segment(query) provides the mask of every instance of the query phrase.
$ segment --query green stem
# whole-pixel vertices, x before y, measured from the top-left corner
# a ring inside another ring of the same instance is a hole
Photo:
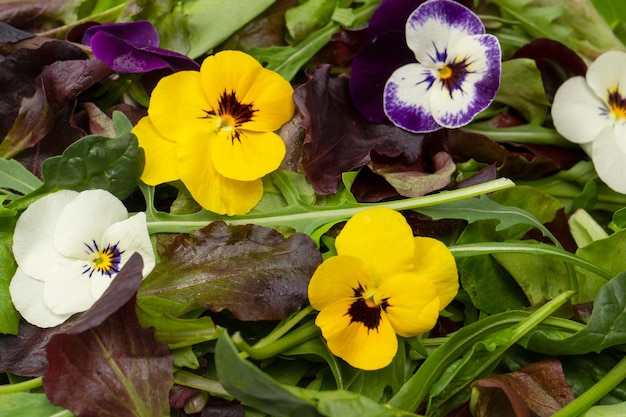
[[[309,234],[322,225],[335,221],[347,220],[357,213],[370,208],[383,206],[396,210],[406,210],[435,205],[485,194],[511,187],[515,185],[512,181],[506,178],[501,178],[492,181],[468,187],[450,191],[443,191],[436,194],[381,203],[357,204],[342,208],[327,208],[316,206],[304,206],[302,212],[275,213],[226,217],[215,220],[222,220],[231,225],[246,225],[252,223],[262,226],[271,227],[283,226],[290,227],[303,224],[308,225],[302,230],[295,226],[297,231]],[[185,220],[183,216],[175,216],[158,212],[161,217],[170,217],[166,220],[148,220],[147,225],[150,234],[161,233],[184,233],[197,230],[208,225],[212,221],[202,220]]]
[[[87,22],[98,22],[101,24],[110,23],[114,23],[127,6],[127,1],[121,4],[110,8],[102,12],[84,18],[63,26],[57,27],[51,30],[37,34],[40,36],[61,39],[74,27]]]
[[[255,350],[256,349],[266,346],[275,342],[279,339],[295,326],[303,319],[309,314],[314,311],[313,307],[307,306],[302,309],[285,322],[276,327],[272,332],[257,342],[254,346]]]
[[[7,394],[25,391],[29,391],[29,390],[41,387],[43,385],[42,381],[42,377],[38,377],[18,383],[12,384],[0,385],[0,394]]]
[[[312,338],[320,334],[320,330],[315,324],[313,320],[311,320],[296,329],[290,333],[268,345],[260,346],[251,346],[243,339],[239,333],[235,333],[232,337],[232,341],[236,345],[238,349],[248,354],[251,358],[259,360],[269,358],[279,354]]]
[[[601,379],[594,385],[573,401],[556,413],[551,417],[575,417],[580,415],[596,403],[623,381],[626,379],[626,357],[624,357]]]
[[[179,370],[174,373],[174,383],[184,386],[198,389],[206,392],[211,395],[223,398],[233,398],[218,381],[213,380],[201,377],[190,372],[182,370]]]

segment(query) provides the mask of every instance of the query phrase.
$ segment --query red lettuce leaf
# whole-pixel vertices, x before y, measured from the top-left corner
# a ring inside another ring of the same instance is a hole
[[[478,390],[479,394],[476,405],[475,416],[480,417],[485,417],[505,415],[520,417],[530,416],[547,417],[551,416],[575,398],[564,376],[561,364],[556,358],[549,358],[544,360],[531,364],[518,371],[482,379],[475,382],[471,385]]]
[[[307,301],[307,289],[310,278],[321,261],[321,255],[311,238],[298,232],[287,239],[274,229],[253,225],[229,226],[222,222],[215,222],[202,229],[187,235],[176,235],[173,240],[159,248],[161,261],[144,281],[139,290],[139,302],[143,308],[176,317],[201,307],[216,312],[228,309],[237,319],[250,321],[283,319],[301,305]]]
[[[46,347],[49,368],[43,379],[44,390],[51,403],[68,409],[78,416],[113,415],[120,417],[150,417],[167,415],[169,411],[168,393],[173,384],[173,358],[166,344],[156,341],[153,328],[145,329],[140,326],[135,310],[135,296],[102,322],[92,327],[92,320],[84,320],[72,329],[52,336]]]
[[[81,315],[74,316],[62,324],[53,328],[42,329],[22,321],[17,335],[0,335],[0,372],[9,372],[24,376],[42,376],[48,369],[48,360],[46,356],[45,347],[54,335],[65,332],[79,332],[102,323],[113,313],[130,300],[138,288],[142,278],[143,263],[139,255],[133,255],[120,271],[102,297],[87,311]]]
[[[374,151],[383,156],[397,158],[400,163],[412,164],[420,154],[423,136],[408,132],[391,125],[370,123],[355,109],[351,101],[348,89],[348,78],[341,76],[332,78],[330,74],[331,66],[325,65],[307,75],[308,81],[295,89],[294,100],[303,119],[301,123],[306,133],[304,144],[305,157],[302,162],[303,169],[317,194],[335,194],[342,173],[364,166],[371,160],[370,152]]]

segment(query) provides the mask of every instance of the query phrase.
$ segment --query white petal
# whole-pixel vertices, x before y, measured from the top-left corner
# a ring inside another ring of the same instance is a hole
[[[467,8],[453,1],[444,0],[426,1],[409,16],[406,25],[406,33],[407,45],[415,54],[418,62],[431,68],[434,64],[444,62],[447,56],[449,47],[465,36],[484,33],[484,26],[478,17]]]
[[[111,225],[127,218],[128,214],[122,202],[110,193],[106,191],[97,189],[84,191],[80,193],[72,203],[68,205],[60,216],[54,238],[54,243],[57,250],[65,256],[75,258],[84,258],[86,254],[86,244],[90,244],[94,241],[99,243],[103,234]]]
[[[388,80],[385,87],[383,101],[385,113],[393,123],[402,128],[414,132],[431,132],[441,128],[434,120],[431,113],[429,96],[431,88],[436,79],[432,69],[416,63],[406,65],[396,70]]]
[[[601,130],[612,125],[611,119],[604,113],[605,105],[594,93],[582,76],[578,76],[569,79],[560,86],[555,95],[551,112],[555,128],[562,136],[574,143],[586,143],[593,140]]]
[[[69,318],[72,314],[57,314],[47,307],[43,300],[44,282],[32,278],[26,275],[22,269],[18,268],[10,283],[9,289],[14,306],[24,319],[33,325],[44,328],[53,327],[62,323]]]
[[[78,259],[63,258],[56,266],[51,269],[46,279],[43,294],[44,303],[53,311],[58,314],[72,314],[85,311],[91,307],[96,301],[91,294],[92,281],[88,274],[84,273],[86,262]],[[93,277],[97,274],[94,272]]]
[[[598,175],[610,188],[619,193],[626,194],[626,142],[626,137],[617,137],[613,128],[609,127],[602,130],[592,144],[592,158]]]
[[[626,52],[618,51],[609,51],[600,56],[590,65],[586,75],[586,79],[588,84],[598,97],[606,102],[609,91],[612,91],[619,87],[623,97],[626,92]]]
[[[465,36],[452,46],[446,64],[453,68],[455,64],[464,63],[467,67],[454,70],[460,74],[453,87],[445,86],[443,80],[438,80],[432,88],[430,99],[431,108],[434,119],[442,126],[449,128],[456,128],[470,123],[477,114],[487,108],[493,100],[500,84],[500,63],[501,55],[499,43],[493,35],[477,35],[473,36]]]
[[[13,252],[17,263],[27,275],[35,279],[43,280],[49,269],[50,262],[54,261],[59,255],[54,248],[53,239],[58,220],[64,208],[78,196],[78,192],[66,190],[62,190],[45,196],[31,204],[21,215],[16,224],[13,241]]]

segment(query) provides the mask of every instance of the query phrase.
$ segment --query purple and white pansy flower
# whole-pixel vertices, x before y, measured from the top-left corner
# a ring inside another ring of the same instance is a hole
[[[609,51],[598,57],[589,67],[585,76],[575,76],[564,82],[555,93],[551,112],[554,126],[559,133],[571,142],[579,144],[592,160],[598,176],[612,189],[626,195],[626,122],[626,51]]]
[[[458,128],[471,122],[475,116],[491,104],[500,85],[501,61],[501,49],[496,37],[485,33],[485,29],[480,19],[468,8],[451,0],[429,0],[420,5],[408,18],[405,28],[407,46],[413,51],[417,61],[402,66],[394,71],[385,84],[383,98],[384,111],[391,122],[404,129],[418,133],[432,132],[442,128]]]

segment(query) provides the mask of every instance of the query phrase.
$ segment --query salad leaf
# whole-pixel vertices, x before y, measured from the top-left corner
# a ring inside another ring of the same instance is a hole
[[[0,395],[0,417],[17,417],[52,416],[56,413],[62,412],[63,408],[54,406],[50,403],[44,393],[37,393],[18,392],[14,393]]]
[[[299,233],[285,238],[275,230],[255,225],[229,226],[222,222],[215,222],[189,235],[179,235],[160,249],[161,261],[143,283],[139,291],[140,305],[152,311],[158,311],[173,317],[178,317],[199,307],[207,308],[215,312],[228,308],[239,320],[279,320],[284,318],[307,300],[308,281],[321,261],[321,254],[310,237]]]
[[[12,245],[13,236],[12,232],[0,231],[0,317],[2,317],[0,324],[0,333],[16,335],[18,331],[20,316],[13,305],[10,294],[9,289],[10,282],[17,268],[11,249]]]

